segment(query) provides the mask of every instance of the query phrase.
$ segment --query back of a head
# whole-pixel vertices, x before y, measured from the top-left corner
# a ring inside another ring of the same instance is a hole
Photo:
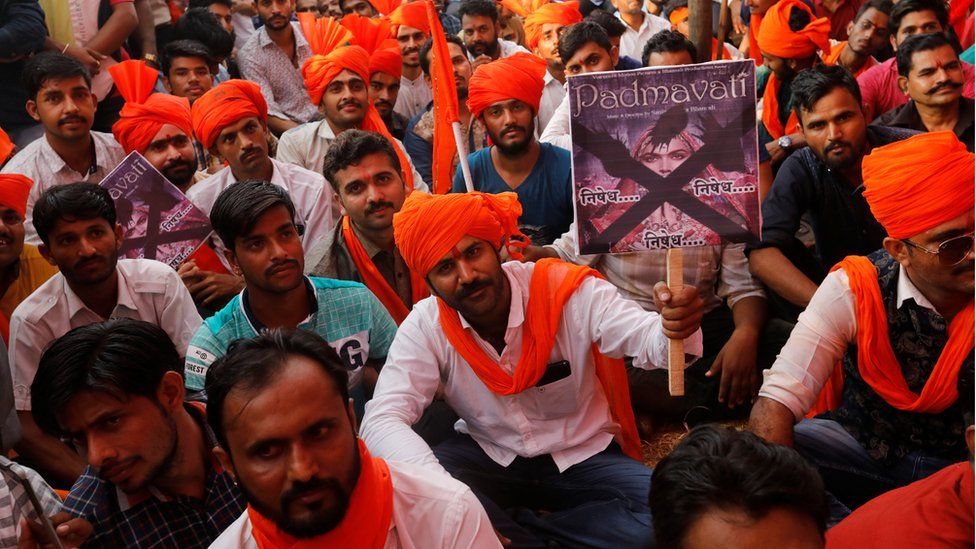
[[[171,41],[165,46],[160,57],[161,69],[164,76],[169,76],[172,65],[174,59],[181,58],[200,58],[210,69],[211,73],[216,73],[217,69],[217,65],[215,60],[208,49],[203,43],[196,40],[184,39]]]
[[[802,111],[811,112],[817,102],[838,88],[843,88],[851,94],[858,105],[861,105],[861,93],[857,81],[846,69],[839,65],[829,65],[817,64],[812,67],[799,72],[791,84],[791,103],[799,121],[803,122]]]
[[[903,20],[909,14],[922,11],[929,11],[933,12],[944,30],[948,25],[948,11],[945,3],[940,0],[902,0],[894,4],[891,9],[888,24],[889,31],[892,36],[896,36]]]
[[[419,59],[421,68],[424,75],[430,76],[430,53],[433,47],[433,40],[429,37],[422,46],[419,52]],[[469,53],[462,39],[456,35],[446,34],[445,36],[446,42],[457,45],[465,56]]]
[[[45,245],[49,245],[48,235],[60,219],[83,220],[102,218],[113,228],[116,223],[116,211],[114,203],[108,191],[95,183],[78,182],[70,184],[55,186],[43,192],[34,204],[33,211],[33,224],[38,235]]]
[[[289,358],[296,356],[307,358],[319,364],[332,381],[343,404],[349,400],[348,375],[339,356],[322,338],[311,332],[296,328],[284,328],[264,331],[255,338],[237,340],[230,345],[225,355],[213,363],[207,371],[205,389],[208,401],[208,421],[222,447],[229,452],[223,422],[224,404],[231,391],[243,391],[249,394],[259,390],[270,383],[286,364]]]
[[[339,190],[336,174],[352,165],[358,165],[364,157],[378,153],[386,155],[391,164],[402,177],[402,168],[398,157],[391,143],[380,134],[356,129],[351,129],[343,132],[333,141],[325,155],[323,163],[323,175],[332,185],[337,194]]]
[[[649,60],[652,53],[678,53],[683,51],[688,52],[693,62],[697,57],[697,50],[693,43],[678,31],[666,29],[658,32],[651,37],[645,45],[641,60],[644,66],[650,66]]]
[[[936,33],[920,34],[909,36],[901,43],[895,53],[896,57],[897,67],[899,76],[908,77],[913,67],[913,58],[916,53],[934,50],[948,46],[954,48],[953,44],[945,33],[937,32]]]
[[[211,225],[228,249],[234,251],[236,238],[248,234],[265,212],[276,206],[284,206],[290,214],[291,218],[295,219],[295,207],[288,193],[285,189],[267,181],[257,180],[243,180],[229,186],[220,193],[215,201],[210,214]]]
[[[477,17],[482,16],[491,18],[492,21],[497,22],[499,17],[497,6],[493,0],[462,0],[458,13],[459,20],[466,16],[471,17]]]
[[[188,9],[176,23],[173,34],[173,40],[180,40],[184,39],[195,40],[205,45],[213,57],[220,59],[224,59],[230,56],[234,47],[234,38],[222,25],[215,15],[205,7]]]
[[[46,434],[61,434],[57,417],[73,397],[83,391],[103,392],[120,399],[132,396],[139,396],[154,399],[163,375],[170,371],[181,372],[184,365],[172,341],[162,328],[141,320],[118,318],[73,329],[53,342],[42,355],[31,389],[31,403],[33,419]]]
[[[599,9],[591,11],[585,18],[584,21],[592,22],[597,24],[602,27],[607,34],[609,38],[617,38],[622,36],[626,31],[626,25],[619,19],[605,10]]]
[[[767,442],[753,434],[710,425],[695,428],[654,470],[651,482],[650,505],[657,546],[665,548],[681,548],[688,533],[698,520],[711,511],[739,511],[754,520],[759,520],[772,510],[788,509],[810,517],[822,535],[826,528],[827,506],[823,483],[818,472],[792,448]]]
[[[60,80],[82,76],[90,89],[92,76],[86,67],[75,59],[56,52],[43,52],[33,56],[25,63],[21,75],[22,83],[27,93],[29,99],[36,100],[39,91],[45,83],[51,80]]]
[[[576,53],[579,50],[589,43],[593,43],[610,53],[612,46],[605,30],[599,25],[590,21],[584,21],[568,27],[560,37],[558,47],[560,59],[565,65]]]

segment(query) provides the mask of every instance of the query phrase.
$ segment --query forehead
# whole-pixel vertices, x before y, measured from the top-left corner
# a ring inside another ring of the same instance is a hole
[[[361,179],[369,178],[379,173],[386,171],[395,171],[392,161],[385,153],[380,152],[377,152],[364,156],[358,163],[350,165],[343,169],[336,172],[335,178],[340,185],[346,182]]]
[[[650,66],[667,66],[688,65],[693,63],[690,53],[684,50],[680,51],[674,52],[655,52],[651,53],[648,60]]]
[[[260,124],[260,120],[256,117],[246,117],[230,123],[220,130],[218,137],[231,133],[238,132],[250,124]]]
[[[397,38],[412,36],[416,34],[425,34],[421,30],[405,25],[400,25],[400,26],[397,32]]]
[[[855,98],[850,91],[845,88],[837,86],[820,99],[814,103],[810,111],[801,108],[800,111],[802,119],[808,122],[814,120],[828,118],[839,112],[848,111],[860,111],[860,106]]]
[[[270,232],[274,232],[284,225],[292,224],[293,220],[286,206],[279,204],[268,209],[260,215],[252,228],[244,237],[248,237]]]
[[[601,57],[609,57],[609,53],[595,42],[588,42],[579,48],[569,60],[566,65],[571,64],[581,63],[586,59],[595,54]]]
[[[490,16],[484,15],[475,15],[467,14],[462,17],[462,25],[466,27],[473,27],[490,26],[494,24]]]
[[[90,428],[91,424],[106,414],[123,411],[131,413],[139,411],[139,400],[148,400],[141,397],[119,394],[118,396],[102,391],[84,390],[71,397],[58,415],[57,420],[63,430],[70,432],[82,432]]]
[[[888,15],[878,9],[872,8],[868,8],[856,22],[860,22],[865,20],[869,20],[876,26],[885,26],[888,19]]]
[[[81,219],[61,217],[55,223],[50,231],[50,235],[54,235],[68,233],[84,232],[95,227],[99,227],[107,229],[111,228],[108,221],[100,217],[88,219]]]
[[[899,31],[905,30],[909,27],[915,27],[924,25],[933,22],[938,23],[938,20],[934,11],[928,10],[919,10],[921,11],[910,12],[904,15],[900,23]]]
[[[339,83],[356,82],[356,81],[363,82],[362,78],[354,72],[348,69],[343,69],[332,81],[331,83]]]
[[[155,135],[152,139],[152,141],[158,141],[170,139],[176,136],[187,136],[184,132],[172,124],[164,124]]]
[[[90,89],[83,76],[73,76],[75,77],[59,78],[49,78],[42,81],[39,91],[43,92],[57,89],[63,91],[79,89],[79,88]]]
[[[171,59],[171,70],[177,68],[192,68],[203,67],[209,69],[204,58],[196,56],[178,56]]]
[[[208,6],[208,10],[212,13],[218,16],[222,17],[230,14],[231,10],[228,6],[218,3],[214,2]]]
[[[912,54],[912,73],[944,63],[957,60],[958,57],[954,49],[949,45],[945,45],[929,50],[917,51]]]
[[[370,82],[383,84],[384,86],[388,86],[398,84],[400,80],[391,75],[386,73],[377,71],[372,74],[370,78]]]
[[[460,56],[464,57],[464,53],[460,46],[452,42],[448,42],[447,45],[450,54],[452,58],[456,58],[456,57]]]

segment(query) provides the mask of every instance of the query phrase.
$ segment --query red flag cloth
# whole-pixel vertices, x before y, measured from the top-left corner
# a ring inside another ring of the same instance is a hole
[[[816,18],[811,8],[801,0],[778,0],[766,13],[762,20],[762,24],[757,35],[758,46],[762,52],[785,59],[807,58],[819,51],[830,52],[829,36],[830,30],[830,21],[826,18]],[[794,32],[789,25],[790,14],[794,9],[805,11],[809,14],[811,22],[798,32]]]
[[[563,28],[582,21],[582,16],[579,10],[579,5],[577,1],[548,3],[539,7],[524,18],[525,45],[530,51],[534,51],[541,36],[541,27],[546,24],[557,24]]]
[[[0,205],[13,210],[23,219],[26,217],[26,208],[29,192],[34,183],[31,179],[24,175],[18,174],[0,174]]]
[[[210,89],[194,102],[191,108],[193,130],[198,141],[207,149],[212,147],[221,130],[228,125],[246,117],[256,117],[265,122],[268,115],[267,104],[258,85],[249,81],[234,79],[222,83]]]
[[[402,58],[398,44],[393,36],[390,23],[384,20],[367,18],[356,14],[348,14],[339,22],[353,34],[350,44],[359,46],[366,50],[369,55],[369,72],[371,76],[377,72],[385,73],[397,79],[402,78]]]
[[[424,0],[426,7],[433,42],[431,52],[430,73],[433,96],[434,121],[432,170],[433,184],[432,190],[436,195],[450,192],[453,175],[453,161],[455,153],[459,155],[466,155],[468,151],[458,150],[453,131],[453,124],[459,121],[459,107],[453,66],[445,35],[432,1]]]
[[[189,137],[193,136],[190,105],[187,99],[167,94],[153,93],[159,72],[148,67],[144,61],[128,60],[107,68],[118,90],[125,100],[125,104],[121,110],[119,119],[112,127],[113,134],[126,153],[134,151],[145,152],[154,137],[164,125],[170,124],[180,129]]]
[[[473,116],[478,117],[484,109],[495,103],[515,99],[522,101],[532,107],[534,112],[538,113],[546,70],[546,62],[537,56],[522,52],[481,65],[475,71],[470,80],[467,104]]]
[[[384,16],[388,16],[401,4],[401,0],[368,0],[375,10]]]
[[[750,20],[748,29],[749,49],[748,53],[758,67],[764,63],[757,38],[763,18],[762,14],[750,14]]]
[[[972,45],[967,38],[967,28],[971,13],[974,4],[974,0],[949,0],[949,24],[954,30],[961,43],[962,48],[967,48]]]
[[[0,127],[0,165],[4,164],[10,157],[13,153],[15,146],[9,137],[9,135]]]
[[[393,11],[390,15],[390,21],[397,26],[401,25],[417,29],[426,34],[430,33],[431,27],[427,17],[425,3],[417,0],[410,3],[402,4]]]

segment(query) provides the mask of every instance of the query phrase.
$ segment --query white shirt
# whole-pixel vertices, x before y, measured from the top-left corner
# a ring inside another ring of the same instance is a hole
[[[432,91],[426,82],[422,73],[414,80],[410,80],[405,76],[401,76],[400,88],[398,94],[397,100],[394,106],[394,112],[403,116],[409,120],[418,114],[424,111],[427,105],[433,100]]]
[[[514,42],[499,38],[497,40],[499,47],[499,55],[498,59],[510,57],[512,55],[519,52],[530,53],[527,49]],[[469,61],[474,61],[475,57],[468,48],[468,55]]]
[[[625,31],[621,38],[619,48],[619,56],[625,55],[641,61],[644,47],[650,38],[657,33],[663,30],[671,30],[671,23],[665,18],[645,12],[643,21],[639,29],[635,30],[628,24],[624,21]],[[617,17],[620,18],[619,12]]]
[[[596,374],[591,353],[591,345],[596,342],[601,352],[612,358],[634,357],[633,366],[646,369],[667,367],[667,342],[658,313],[646,312],[634,302],[622,298],[610,283],[591,276],[574,292],[565,305],[554,344],[547,363],[568,360],[572,371],[569,376],[540,387],[534,387],[512,396],[500,396],[490,391],[447,339],[440,325],[437,298],[431,297],[416,304],[397,332],[362,422],[361,437],[374,455],[390,460],[420,463],[440,468],[429,446],[411,429],[442,384],[446,403],[464,420],[458,429],[469,434],[493,461],[507,467],[517,456],[530,457],[550,454],[560,472],[604,450],[620,428],[611,418],[608,403]],[[523,326],[533,263],[509,262],[501,266],[511,285],[511,304],[502,356],[461,318],[461,323],[487,355],[511,375],[521,353]],[[685,341],[686,354],[701,357],[702,343],[700,330]]]
[[[805,311],[801,313],[789,339],[771,368],[764,372],[764,381],[758,396],[777,401],[791,410],[798,422],[813,407],[822,388],[832,373],[837,362],[842,359],[849,345],[855,342],[857,327],[854,305],[855,301],[846,272],[841,268],[827,275],[815,293]],[[934,307],[910,280],[904,268],[900,265],[896,293],[896,305],[899,309],[905,301],[911,299],[919,306],[935,311]]]
[[[49,344],[72,329],[106,320],[86,306],[82,300],[71,290],[62,274],[58,273],[42,285],[16,308],[10,320],[10,342],[9,355],[16,410],[31,410],[30,387],[38,368],[41,355]],[[160,327],[167,333],[181,356],[185,354],[190,339],[203,322],[190,295],[176,271],[163,263],[145,259],[120,259],[117,264],[118,282],[118,301],[109,318],[128,318],[147,321]]]
[[[539,141],[551,144],[568,150],[572,153],[573,149],[571,134],[571,122],[569,98],[568,95],[564,95],[541,135]]]
[[[553,116],[558,106],[566,96],[566,90],[564,84],[559,82],[547,69],[544,78],[544,86],[541,97],[539,106],[537,132],[542,133],[545,129]]]
[[[271,182],[286,190],[294,204],[298,221],[304,224],[304,232],[302,236],[303,245],[307,250],[315,243],[327,237],[332,227],[331,223],[334,219],[332,209],[331,191],[327,191],[329,185],[322,175],[292,164],[271,159],[273,166]],[[228,166],[188,189],[187,196],[194,204],[209,215],[218,195],[237,180]],[[217,254],[223,258],[222,253]]]
[[[37,246],[42,244],[33,226],[32,217],[33,206],[43,192],[56,186],[83,181],[97,184],[117,166],[126,155],[112,134],[91,131],[95,149],[95,159],[91,170],[84,175],[71,169],[51,146],[45,136],[35,140],[13,156],[0,172],[4,174],[22,174],[32,179],[34,183],[29,192],[27,203],[25,226],[25,243]]]
[[[387,462],[393,486],[393,505],[391,522],[384,547],[391,549],[399,548],[420,549],[434,548],[441,549],[477,549],[502,547],[480,503],[468,487],[448,475],[439,473],[420,466],[405,463]],[[210,545],[210,549],[257,549],[258,545],[253,537],[250,519],[246,511]]]

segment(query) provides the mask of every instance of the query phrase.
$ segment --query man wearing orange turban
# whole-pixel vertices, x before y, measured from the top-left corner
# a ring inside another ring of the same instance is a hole
[[[424,2],[417,1],[399,6],[391,15],[391,21],[394,25],[394,36],[398,43],[402,59],[402,73],[395,111],[409,120],[421,112],[433,99],[432,90],[423,77],[419,54],[421,48],[430,35],[430,28],[427,18]]]
[[[392,27],[388,21],[363,17],[357,14],[351,14],[341,19],[341,25],[353,33],[351,43],[365,49],[369,55],[369,100],[373,104],[391,135],[402,141],[408,119],[393,110],[398,98],[403,68],[399,46],[393,35]]]
[[[969,456],[963,437],[963,410],[958,398],[957,381],[963,368],[972,374],[974,341],[974,258],[973,254],[974,206],[974,155],[949,131],[924,134],[873,149],[862,161],[864,197],[888,235],[882,249],[867,256],[847,256],[820,285],[765,380],[752,414],[752,429],[773,442],[792,444],[819,467],[829,491],[851,509],[891,488],[905,485]]]
[[[542,5],[526,17],[524,25],[526,35],[525,44],[532,52],[546,61],[547,68],[538,116],[538,121],[540,134],[545,128],[559,104],[565,96],[565,69],[559,55],[558,47],[560,35],[566,27],[582,21],[582,16],[579,10],[577,1],[549,3]]]
[[[608,547],[643,547],[652,544],[646,503],[651,471],[642,464],[622,358],[631,355],[638,368],[664,367],[667,361],[667,337],[688,338],[685,350],[699,357],[701,300],[691,286],[673,292],[662,282],[654,289],[663,306],[661,314],[643,311],[636,303],[625,299],[594,270],[550,259],[536,263],[502,262],[502,252],[518,257],[526,239],[516,224],[522,209],[514,192],[491,195],[478,192],[438,195],[414,192],[394,217],[394,240],[410,270],[424,277],[434,297],[417,302],[399,330],[362,423],[361,437],[377,456],[441,467],[469,484],[486,508],[495,528],[516,546],[587,544]],[[467,424],[467,434],[458,434],[432,449],[410,429],[439,389],[443,387],[444,399]],[[502,507],[550,508],[551,514],[508,517]],[[532,490],[532,502],[521,499],[523,491]]]

